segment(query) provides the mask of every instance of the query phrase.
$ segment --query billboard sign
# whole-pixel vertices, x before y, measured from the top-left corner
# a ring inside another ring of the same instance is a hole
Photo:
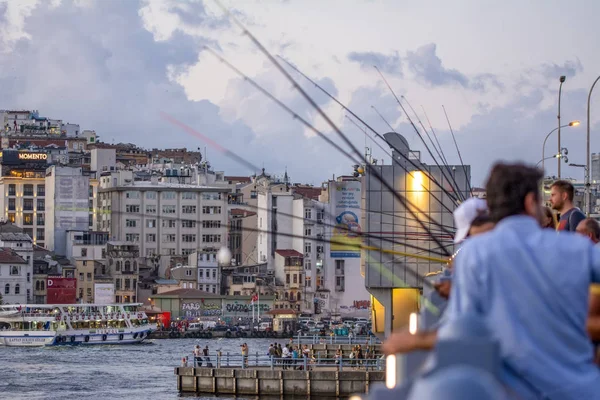
[[[38,164],[46,164],[48,161],[48,154],[43,152],[26,151],[8,150],[3,150],[0,158],[3,165],[14,165],[29,164],[33,163]]]
[[[94,303],[104,305],[111,304],[115,304],[115,292],[113,283],[94,283]]]
[[[335,218],[335,224],[331,238],[330,251],[331,258],[360,258],[361,253],[360,249],[361,243],[361,181],[346,181],[332,183],[335,187],[333,199],[333,214]]]
[[[47,304],[75,304],[77,301],[77,282],[76,278],[67,278],[60,276],[48,276],[47,281]]]

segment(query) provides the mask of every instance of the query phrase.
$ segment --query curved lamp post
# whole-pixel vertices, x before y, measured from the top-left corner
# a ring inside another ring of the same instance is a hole
[[[555,158],[559,159],[558,160],[559,163],[561,158],[562,158],[566,161],[564,162],[568,162],[568,158],[565,154],[559,153],[560,154],[555,154],[549,157],[546,157],[542,159],[536,163],[536,167],[541,163],[542,163],[546,160]],[[563,150],[567,150],[565,149],[563,148]]]
[[[560,121],[561,117],[560,112],[561,108],[561,104],[562,86],[566,79],[566,76],[561,76],[560,78],[560,82],[558,100],[558,113],[557,117],[558,121],[558,145],[557,150],[559,154],[561,151],[561,128]],[[560,160],[557,160],[558,174],[558,179],[562,178],[561,177],[561,167]]]
[[[590,166],[591,162],[590,139],[590,105],[592,92],[596,84],[600,79],[600,75],[593,83],[591,87],[588,95],[587,108],[587,139],[586,170],[585,187],[586,197],[586,214],[588,218],[591,213],[591,187]]]
[[[545,158],[545,145],[547,140],[551,134],[559,129],[558,127],[552,130],[547,134],[543,143],[543,145],[542,160],[539,162],[542,162],[542,168],[544,171],[544,160],[548,158]],[[575,120],[573,121],[572,121],[568,124],[562,126],[559,128],[572,127],[580,125],[580,120]],[[560,152],[560,147],[559,149],[559,154]],[[559,162],[560,164],[560,160],[558,160]],[[552,158],[554,157],[549,157]]]

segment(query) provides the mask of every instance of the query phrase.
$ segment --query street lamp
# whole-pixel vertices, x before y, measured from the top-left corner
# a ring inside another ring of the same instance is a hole
[[[544,171],[544,165],[543,160],[545,160],[545,145],[547,140],[551,134],[559,129],[560,128],[555,128],[552,130],[547,134],[543,143],[542,162],[542,168]],[[574,120],[565,125],[561,126],[561,128],[570,127],[574,127],[580,125],[580,121],[578,120]]]
[[[562,152],[561,151],[561,129],[560,118],[561,118],[560,114],[561,104],[562,86],[566,79],[566,76],[561,76],[560,78],[560,82],[558,100],[558,113],[557,117],[558,121],[558,153]],[[561,176],[561,167],[560,160],[557,160],[558,172],[558,177],[560,180]]]
[[[585,175],[585,179],[588,179],[589,175],[589,171],[587,165],[581,164],[570,163],[569,166],[574,167],[583,168],[584,170]],[[584,202],[586,206],[586,209],[589,210],[588,204],[590,204],[588,202],[590,199],[586,196]],[[587,196],[587,189],[588,187],[586,185],[586,194]],[[589,215],[589,211],[588,212],[588,217]]]
[[[568,158],[565,154],[559,153],[561,154],[556,154],[549,157],[544,158],[536,163],[536,167],[541,163],[542,163],[546,160],[554,158],[557,158],[559,163],[561,158],[562,158],[566,161],[564,162],[568,162]],[[567,149],[562,148],[565,150]]]
[[[596,84],[600,79],[599,75],[593,83],[591,87],[588,95],[587,108],[587,150],[586,157],[587,175],[585,179],[586,206],[586,212],[588,218],[591,213],[591,199],[590,166],[591,161],[590,146],[590,110],[591,94]]]

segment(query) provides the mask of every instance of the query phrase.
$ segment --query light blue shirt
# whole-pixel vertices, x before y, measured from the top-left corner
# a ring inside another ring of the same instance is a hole
[[[593,363],[593,348],[586,331],[590,282],[600,282],[600,249],[592,245],[588,238],[572,233],[563,232],[559,235],[549,229],[541,229],[533,218],[526,216],[512,216],[501,221],[493,231],[470,239],[455,260],[453,287],[445,317],[446,323],[461,315],[477,315],[485,320],[493,335],[500,342],[503,365],[502,375],[505,384],[523,399],[541,398],[567,400],[600,399],[600,370]]]

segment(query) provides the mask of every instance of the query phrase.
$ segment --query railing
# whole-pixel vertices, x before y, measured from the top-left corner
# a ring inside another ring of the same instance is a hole
[[[313,358],[305,357],[292,358],[292,356],[288,357],[278,357],[266,355],[261,355],[257,352],[254,354],[244,356],[240,354],[232,355],[228,352],[224,354],[217,352],[218,353],[206,356],[194,357],[194,354],[182,358],[182,367],[207,368],[233,368],[250,369],[254,368],[269,369],[273,370],[278,369],[292,369],[307,370],[315,368],[328,368],[341,371],[345,368],[355,369],[376,370],[380,371],[385,369],[385,360],[380,356],[369,358],[323,358],[318,355]]]
[[[306,344],[368,344],[370,345],[381,344],[381,342],[376,336],[368,335],[351,336],[333,335],[328,336],[312,335],[304,335],[298,334],[297,339],[297,343],[301,345]]]

